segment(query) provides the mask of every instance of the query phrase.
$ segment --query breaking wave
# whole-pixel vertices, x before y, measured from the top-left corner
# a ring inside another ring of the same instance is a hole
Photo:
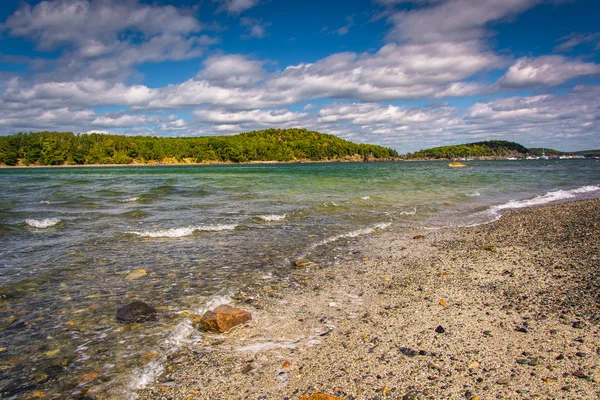
[[[286,214],[280,215],[273,214],[269,215],[262,215],[257,217],[268,222],[280,221],[284,220],[287,216]]]
[[[42,229],[50,227],[58,224],[58,223],[62,221],[58,218],[46,218],[42,219],[38,219],[40,220],[32,219],[27,219],[25,220],[25,224],[31,227],[36,228]]]
[[[512,200],[504,204],[493,206],[490,210],[496,214],[502,210],[523,208],[550,203],[562,200],[571,199],[590,193],[600,191],[600,186],[584,186],[579,188],[568,190],[560,190],[548,192],[530,199],[520,200]]]
[[[190,236],[197,232],[212,232],[234,230],[238,225],[232,225],[224,224],[222,225],[207,225],[183,227],[166,229],[162,229],[154,231],[133,231],[125,232],[142,237],[149,237],[153,238],[168,237],[173,238]]]

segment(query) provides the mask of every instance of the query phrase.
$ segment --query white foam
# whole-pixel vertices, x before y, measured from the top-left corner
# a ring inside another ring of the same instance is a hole
[[[194,313],[196,315],[203,315],[207,311],[215,308],[219,306],[219,305],[228,304],[232,302],[231,294],[224,294],[220,293],[212,296],[205,304],[205,305],[195,310]]]
[[[417,212],[416,206],[415,208],[414,206],[413,210],[409,211],[404,211],[400,212],[400,215],[415,215]]]
[[[235,229],[237,225],[227,224],[220,225],[206,225],[183,227],[166,229],[162,229],[154,231],[133,231],[125,232],[144,237],[149,237],[153,238],[168,237],[173,238],[190,236],[196,232],[211,232],[231,230]]]
[[[25,220],[25,224],[32,227],[42,229],[47,228],[53,226],[57,224],[62,221],[58,218],[45,218],[40,220],[32,219],[27,219]]]
[[[120,200],[120,202],[134,202],[138,200],[139,200],[139,196],[132,196],[134,197],[130,197],[125,199]]]
[[[476,197],[480,196],[480,193],[478,191],[474,191],[470,193],[465,194],[467,195],[466,196],[472,197]]]
[[[137,398],[136,391],[142,389],[150,383],[154,381],[163,374],[167,358],[178,350],[184,343],[190,343],[190,339],[196,331],[190,319],[185,319],[177,325],[176,325],[167,337],[158,346],[160,356],[156,359],[148,363],[143,368],[134,369],[130,374],[130,378],[125,395],[127,399],[133,399]],[[219,305],[231,303],[232,299],[229,294],[224,294],[220,293],[213,296],[206,302],[204,306],[194,311],[193,315],[202,315],[208,310],[213,309]],[[200,343],[202,339],[198,339],[194,342]]]
[[[315,244],[311,245],[311,249],[334,242],[340,239],[347,238],[352,238],[360,236],[369,234],[373,232],[378,229],[385,229],[391,225],[391,223],[378,223],[373,226],[353,231],[333,236],[325,239]]]
[[[524,208],[569,199],[575,198],[579,195],[600,191],[600,186],[584,186],[579,188],[568,190],[562,190],[552,191],[545,194],[537,196],[531,199],[519,200],[512,200],[504,204],[491,207],[491,212],[495,214],[504,209],[513,209]]]
[[[181,322],[173,329],[168,337],[162,343],[160,347],[165,350],[160,352],[160,357],[146,364],[143,368],[133,370],[131,374],[132,378],[128,388],[128,398],[136,398],[135,391],[144,388],[147,384],[152,382],[164,372],[164,365],[167,357],[175,352],[185,342],[187,338],[193,334],[195,330],[192,323],[188,318]]]
[[[365,201],[370,199],[370,196],[365,196],[361,197],[362,200],[366,200]]]
[[[41,204],[52,204],[53,202],[45,200],[41,200],[40,203]]]
[[[280,215],[272,214],[270,215],[262,215],[257,218],[259,218],[265,221],[269,222],[280,221],[284,220],[287,216],[286,214]]]

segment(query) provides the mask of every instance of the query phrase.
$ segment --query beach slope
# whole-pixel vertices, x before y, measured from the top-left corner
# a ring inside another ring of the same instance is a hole
[[[253,313],[253,321],[225,335],[204,335],[202,344],[183,348],[172,360],[159,380],[138,393],[141,399],[296,399],[317,391],[345,399],[496,398],[597,398],[600,394],[600,199],[510,211],[497,222],[476,227],[413,231],[387,231],[361,240],[355,252],[334,266],[304,265],[295,272],[291,283],[264,288],[237,303]]]

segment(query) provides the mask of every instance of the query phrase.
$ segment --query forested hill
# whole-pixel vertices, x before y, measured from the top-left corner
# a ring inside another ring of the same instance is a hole
[[[518,143],[498,140],[486,141],[450,146],[437,147],[407,154],[406,159],[447,159],[473,157],[475,158],[484,157],[488,157],[492,158],[499,157],[505,157],[518,155],[525,157],[528,153],[528,149]]]
[[[276,161],[303,161],[346,160],[357,161],[380,160],[399,157],[395,150],[375,145],[353,143],[328,134],[293,128],[295,129],[270,129],[245,133],[232,136],[219,136],[184,138],[175,138],[94,134],[76,134],[68,132],[50,132],[24,133],[7,136],[0,136],[0,163],[7,165],[69,165],[102,164],[166,163]]]

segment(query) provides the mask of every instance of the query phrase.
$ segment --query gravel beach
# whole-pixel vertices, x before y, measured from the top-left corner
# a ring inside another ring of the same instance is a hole
[[[227,334],[203,334],[203,344],[187,345],[171,357],[163,375],[138,393],[140,399],[296,399],[317,392],[345,399],[530,399],[534,398],[587,399],[600,397],[600,199],[509,211],[499,221],[475,227],[432,230],[388,230],[349,243],[348,256],[329,266],[304,262],[285,283],[276,281],[240,295],[233,304],[252,313],[252,320]]]

